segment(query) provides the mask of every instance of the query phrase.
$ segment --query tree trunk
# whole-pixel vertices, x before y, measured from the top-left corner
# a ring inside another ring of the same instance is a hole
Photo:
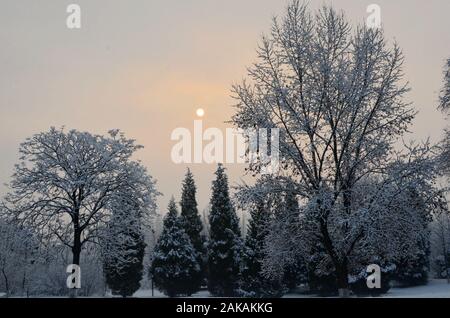
[[[450,265],[449,256],[448,258],[449,253],[446,242],[445,237],[445,231],[444,234],[444,255],[445,259],[446,273],[447,283],[450,284]],[[450,218],[447,214],[446,218],[447,222],[447,235],[450,234],[449,232],[450,230]]]
[[[74,237],[74,243],[72,249],[73,259],[72,264],[75,265],[79,266],[80,264],[81,244],[81,233],[78,228],[77,224],[75,224]],[[79,290],[75,287],[76,288],[72,288],[70,293],[70,297],[74,298],[77,297],[77,291]]]
[[[337,268],[338,289],[339,297],[347,298],[350,294],[349,290],[348,277],[348,261],[346,256],[342,261]],[[351,184],[350,180],[353,178],[350,175],[348,183],[343,186],[343,204],[348,217],[351,213],[352,193],[349,185]],[[348,223],[344,223],[344,231],[348,234],[349,228]]]
[[[348,270],[348,261],[345,257],[342,261],[335,252],[326,224],[322,220],[320,223],[320,230],[323,236],[322,244],[330,257],[332,261],[335,268],[337,279],[338,291],[340,297],[349,297]]]
[[[446,234],[445,225],[441,224],[445,221],[442,220],[442,223],[438,224],[440,225],[442,244],[442,252],[444,257],[444,261],[445,271],[446,275],[447,283],[450,284],[450,272],[449,267],[450,269],[450,263],[448,257],[448,253],[446,241]],[[450,229],[450,226],[447,228]]]
[[[340,265],[336,267],[336,271],[338,288],[339,297],[345,297],[343,298],[349,297],[350,294],[349,289],[348,278],[348,274],[347,261],[345,260]]]
[[[27,278],[28,260],[28,254],[29,253],[25,252],[25,258],[24,262],[25,266],[23,273],[22,282],[22,294],[25,294],[26,292]]]
[[[6,293],[6,297],[9,297],[10,293],[9,287],[9,283],[8,278],[4,269],[3,267],[2,269],[2,273],[4,277],[5,285]]]
[[[81,246],[79,245],[72,247],[73,259],[72,264],[80,266],[80,260]]]

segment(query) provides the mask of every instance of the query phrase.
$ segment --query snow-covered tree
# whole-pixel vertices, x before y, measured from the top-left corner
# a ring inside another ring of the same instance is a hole
[[[435,202],[433,213],[433,217],[434,219],[431,227],[432,233],[431,248],[432,246],[432,268],[437,278],[445,278],[450,284],[450,211],[444,195],[442,194]]]
[[[269,210],[264,201],[261,200],[250,207],[250,213],[251,219],[249,220],[247,232],[245,240],[245,247],[243,259],[243,268],[242,275],[243,285],[241,288],[247,292],[251,297],[259,297],[269,295],[270,291],[269,280],[263,276],[262,268],[262,264],[265,257],[264,245],[269,230],[269,226],[271,219],[271,215]]]
[[[433,234],[432,247],[434,248],[433,263],[434,270],[439,278],[447,278],[447,279],[450,284],[450,220],[448,204],[444,194],[436,205],[433,226]],[[444,69],[444,81],[439,98],[439,104],[438,108],[448,117],[450,114],[450,57],[446,62]],[[443,169],[448,178],[450,175],[450,130],[447,128],[444,133],[444,139],[442,142],[442,153],[441,160]],[[447,197],[449,188],[448,183],[444,187],[444,191],[447,191]]]
[[[394,144],[406,130],[414,117],[414,111],[403,97],[409,88],[403,82],[402,64],[404,59],[398,45],[387,46],[382,29],[368,28],[362,24],[353,31],[343,14],[325,6],[313,14],[308,8],[293,0],[282,20],[274,19],[271,34],[263,38],[258,50],[258,59],[249,70],[250,80],[233,87],[237,102],[235,115],[231,119],[238,128],[280,128],[279,149],[281,168],[274,180],[281,184],[294,184],[293,188],[301,200],[308,202],[305,216],[312,237],[319,242],[334,270],[341,295],[347,295],[350,258],[358,246],[362,245],[371,233],[373,218],[382,219],[390,210],[388,206],[380,207],[381,194],[387,185],[405,180],[408,174],[417,174],[419,179],[434,168],[426,163],[427,146],[409,149],[403,154],[398,154],[394,149]],[[362,188],[369,178],[380,178],[378,186],[363,208],[356,194],[358,188]],[[252,162],[249,169],[257,174],[264,162]],[[406,184],[401,184],[400,189],[408,188]],[[266,185],[274,187],[273,183]]]
[[[229,195],[228,179],[223,166],[220,163],[215,173],[216,177],[212,185],[212,194],[210,203],[209,226],[210,228],[208,250],[208,288],[211,294],[215,296],[234,296],[238,287],[243,243],[240,236],[239,221]]]
[[[40,249],[39,257],[32,267],[30,273],[30,283],[28,287],[27,294],[33,296],[62,296],[71,295],[72,291],[67,288],[67,276],[66,269],[72,258],[72,251],[58,241],[47,242],[50,244],[45,244],[45,240],[40,242],[44,245]],[[77,295],[85,297],[92,296],[103,296],[105,293],[105,282],[102,265],[101,251],[98,244],[94,244],[87,242],[83,248],[83,256],[80,260],[80,267],[82,270],[82,281],[81,288],[77,290]]]
[[[288,230],[289,233],[294,233],[298,231],[300,212],[299,203],[296,196],[290,191],[278,196],[278,200],[274,201],[274,208],[276,209],[274,223],[272,221],[271,232],[276,235],[276,233],[283,230],[280,226]],[[295,249],[293,254],[286,261],[284,265],[283,276],[283,285],[289,290],[295,289],[300,284],[306,282],[307,272],[306,263],[307,255],[299,253],[301,250]],[[272,238],[268,238],[269,241]]]
[[[168,213],[165,217],[163,231],[158,241],[153,254],[151,268],[150,272],[155,285],[158,288],[170,297],[185,295],[189,296],[197,290],[198,286],[193,286],[192,281],[192,277],[196,277],[200,271],[200,267],[197,261],[197,254],[190,241],[189,237],[183,229],[182,222],[178,215],[176,204],[173,198],[169,202]]]
[[[445,114],[450,115],[450,57],[446,62],[444,70],[444,84],[441,90],[439,98],[439,109]],[[443,142],[443,151],[442,160],[444,168],[448,174],[450,171],[450,131],[448,128],[445,132],[445,138]]]
[[[258,277],[261,271],[261,264],[264,257],[264,243],[269,229],[268,229],[271,218],[270,212],[263,201],[255,203],[250,212],[251,219],[249,220],[247,232],[245,240],[245,246],[248,251],[245,258],[245,269],[244,274],[248,274],[250,276],[254,276]]]
[[[440,95],[440,101],[439,108],[443,110],[449,110],[450,108],[450,58],[446,60],[446,64],[444,68],[444,84],[441,90]]]
[[[142,225],[142,213],[139,199],[133,191],[133,188],[129,188],[116,197],[111,203],[112,216],[105,230],[105,236],[102,240],[103,246],[103,264],[106,281],[113,294],[117,294],[123,297],[130,296],[139,289],[142,276],[145,247]]]
[[[256,247],[261,248],[260,253],[261,257],[258,257],[260,264],[260,273],[265,283],[270,285],[270,293],[276,295],[288,290],[295,289],[300,283],[304,283],[306,278],[305,259],[300,250],[292,245],[284,250],[284,248],[291,237],[297,235],[300,213],[298,202],[295,195],[291,192],[281,193],[269,193],[263,198],[256,196],[256,208],[253,208],[251,213],[254,213],[261,209],[265,209],[263,215],[254,219],[260,225],[254,230],[253,217],[250,222],[249,233],[255,232],[260,233],[259,237],[263,236],[262,245]],[[243,204],[243,206],[248,205],[251,209],[254,204]],[[248,244],[248,235],[246,242]]]
[[[196,185],[191,171],[188,168],[182,187],[182,193],[180,205],[181,205],[181,218],[184,230],[189,237],[192,244],[197,254],[197,261],[200,266],[201,270],[199,273],[198,277],[192,277],[193,288],[199,288],[204,277],[206,266],[206,261],[205,238],[203,234],[203,227],[200,215],[197,208],[196,193]]]
[[[33,272],[36,264],[39,259],[39,243],[35,234],[32,230],[14,223],[8,222],[0,218],[0,291],[4,291],[7,296],[14,295],[29,295],[31,287],[34,282],[36,277]]]
[[[98,241],[111,213],[111,202],[122,189],[132,187],[137,200],[141,201],[142,213],[151,214],[156,208],[155,198],[158,194],[155,188],[155,182],[140,163],[131,159],[132,154],[143,146],[136,145],[134,140],[128,139],[118,130],[111,130],[108,137],[72,130],[66,132],[52,128],[48,131],[36,134],[22,143],[19,150],[21,155],[20,162],[16,165],[10,186],[10,192],[7,196],[5,202],[7,217],[34,228],[47,241],[58,240],[72,251],[72,264],[80,265],[80,254],[85,243]]]
[[[394,277],[395,280],[404,286],[408,286],[423,285],[427,283],[429,268],[430,238],[428,227],[431,221],[431,204],[427,204],[426,200],[430,198],[423,196],[421,192],[412,187],[409,191],[405,191],[402,196],[397,196],[395,199],[400,201],[396,208],[396,213],[398,217],[410,217],[409,222],[414,223],[414,229],[410,226],[397,227],[396,238],[400,243],[399,248],[404,252],[395,260],[396,270]],[[431,202],[433,202],[435,198],[431,198]],[[405,223],[401,221],[397,223]]]

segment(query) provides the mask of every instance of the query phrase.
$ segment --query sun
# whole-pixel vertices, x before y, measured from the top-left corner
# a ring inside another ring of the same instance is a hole
[[[197,116],[199,117],[203,117],[205,113],[204,109],[202,108],[198,108],[196,111]]]

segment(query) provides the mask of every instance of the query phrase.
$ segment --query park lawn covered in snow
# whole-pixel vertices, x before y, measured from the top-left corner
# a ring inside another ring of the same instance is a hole
[[[430,279],[427,285],[411,287],[401,288],[398,287],[392,288],[385,294],[379,297],[390,298],[450,298],[450,286],[445,279]],[[296,294],[287,294],[283,297],[287,298],[306,297],[318,297],[314,295]]]
[[[427,285],[421,286],[402,288],[391,288],[387,294],[380,296],[387,298],[450,298],[450,286],[445,279],[431,279]],[[143,298],[152,297],[152,293],[150,289],[140,289],[132,296]],[[316,295],[312,295],[297,293],[289,293],[282,298],[304,298],[317,297]],[[194,298],[204,298],[210,296],[208,291],[203,290],[191,296]],[[159,298],[166,297],[163,293],[155,289],[153,297]]]
[[[433,279],[428,282],[428,285],[405,288],[391,288],[388,292],[384,297],[397,298],[450,298],[450,286],[445,279]]]
[[[133,297],[144,298],[152,297],[159,298],[164,298],[168,297],[155,288],[154,291],[154,296],[152,296],[152,290],[150,289],[141,289],[134,293]],[[206,290],[202,290],[192,295],[191,297],[196,298],[203,298],[210,297],[210,293]]]

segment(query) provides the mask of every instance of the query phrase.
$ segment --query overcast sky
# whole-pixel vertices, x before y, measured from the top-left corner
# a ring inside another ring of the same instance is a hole
[[[0,8],[0,183],[8,182],[18,155],[18,144],[32,134],[46,130],[51,126],[72,128],[103,134],[113,128],[119,128],[146,147],[137,154],[158,182],[158,189],[165,195],[160,201],[160,209],[165,210],[170,195],[180,198],[180,185],[186,166],[173,164],[169,153],[174,143],[170,139],[170,134],[177,126],[192,129],[196,109],[202,107],[205,111],[204,126],[224,128],[232,112],[231,85],[245,77],[245,68],[255,60],[255,48],[261,35],[270,29],[272,15],[282,15],[287,1],[273,0],[128,0],[38,0],[1,0]],[[419,112],[413,124],[411,138],[422,140],[429,137],[435,141],[441,138],[445,123],[443,116],[436,110],[437,98],[441,83],[444,60],[450,56],[449,20],[450,0],[413,1],[409,0],[379,1],[345,0],[332,2],[336,8],[344,10],[351,22],[362,22],[367,18],[366,7],[373,2],[381,7],[382,20],[388,40],[398,42],[406,57],[405,72],[413,91],[408,96]],[[200,209],[207,205],[215,165],[191,165],[197,181]],[[78,31],[66,28],[66,6],[74,2],[81,6],[82,27]],[[229,166],[231,183],[238,182],[243,166]],[[311,6],[316,7],[325,2],[310,0]],[[2,186],[0,194],[6,191]]]

